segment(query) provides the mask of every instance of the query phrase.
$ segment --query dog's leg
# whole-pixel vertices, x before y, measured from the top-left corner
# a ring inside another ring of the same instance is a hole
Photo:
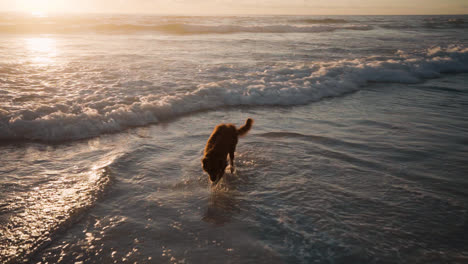
[[[234,147],[230,150],[229,154],[230,160],[230,172],[233,173],[234,171],[234,157],[235,147]]]

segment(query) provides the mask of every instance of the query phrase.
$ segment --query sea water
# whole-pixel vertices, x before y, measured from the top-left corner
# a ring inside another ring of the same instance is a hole
[[[468,16],[257,16],[199,17],[131,15],[62,15],[34,17],[17,14],[3,14],[0,21],[0,262],[11,263],[430,263],[462,263],[468,261],[468,164]],[[217,186],[212,186],[200,163],[204,146],[214,126],[222,122],[242,125],[249,116],[255,120],[252,130],[237,145],[234,173],[227,173]]]

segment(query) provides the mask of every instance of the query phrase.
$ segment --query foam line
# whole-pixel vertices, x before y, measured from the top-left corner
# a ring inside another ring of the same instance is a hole
[[[130,127],[152,124],[197,111],[213,109],[220,107],[293,105],[307,104],[328,97],[339,96],[359,89],[370,82],[417,83],[429,78],[439,77],[443,73],[457,73],[468,72],[468,49],[460,46],[452,46],[447,48],[435,47],[419,55],[409,55],[400,50],[393,58],[387,60],[368,58],[312,63],[308,65],[280,64],[267,66],[245,75],[240,78],[200,84],[195,90],[170,94],[134,96],[125,103],[109,95],[107,99],[90,97],[81,99],[79,103],[72,105],[58,104],[22,109],[0,109],[0,140],[20,139],[54,141],[70,140],[93,137],[105,133],[118,132]]]

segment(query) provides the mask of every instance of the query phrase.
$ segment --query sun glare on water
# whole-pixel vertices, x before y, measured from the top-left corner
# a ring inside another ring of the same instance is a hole
[[[31,16],[38,18],[41,18],[48,17],[47,13],[43,11],[32,11],[31,14]]]
[[[33,62],[40,64],[49,64],[53,62],[55,57],[57,56],[57,52],[56,43],[54,38],[46,37],[38,37],[36,38],[29,38],[25,39],[25,43],[30,57]]]

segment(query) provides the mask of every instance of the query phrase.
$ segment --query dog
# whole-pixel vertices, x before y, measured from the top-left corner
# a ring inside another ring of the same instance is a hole
[[[216,126],[208,140],[204,150],[204,156],[202,160],[202,169],[209,174],[210,179],[213,184],[217,184],[223,175],[227,166],[227,156],[229,153],[230,163],[230,170],[232,174],[234,171],[234,154],[238,141],[238,137],[246,135],[251,128],[254,120],[248,117],[245,124],[238,129],[232,124],[220,124]]]

